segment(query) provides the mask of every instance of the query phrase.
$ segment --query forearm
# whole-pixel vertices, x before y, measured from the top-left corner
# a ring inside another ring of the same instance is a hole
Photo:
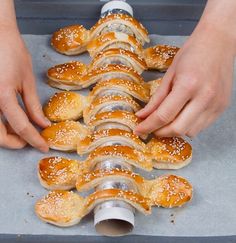
[[[196,31],[200,30],[204,30],[208,31],[208,33],[216,34],[216,36],[220,38],[219,40],[225,41],[228,46],[226,47],[232,47],[232,51],[234,52],[234,55],[236,55],[236,0],[229,0],[225,1],[219,0],[208,0],[208,1],[202,16],[197,27],[196,26]]]
[[[14,1],[12,0],[1,0],[0,13],[0,29],[6,29],[7,26],[7,28],[16,29],[17,31],[16,15],[15,17]]]

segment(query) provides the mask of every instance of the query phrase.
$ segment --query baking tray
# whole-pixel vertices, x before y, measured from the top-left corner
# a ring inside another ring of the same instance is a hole
[[[232,105],[216,123],[192,141],[193,151],[193,161],[189,166],[177,171],[154,171],[150,173],[141,173],[149,179],[165,173],[174,173],[190,180],[194,188],[194,196],[192,201],[181,208],[170,209],[154,208],[151,216],[136,215],[136,223],[134,231],[128,236],[113,239],[97,235],[93,226],[93,214],[89,214],[79,225],[69,228],[62,229],[42,222],[34,215],[34,205],[37,199],[48,192],[41,187],[37,178],[37,161],[46,155],[28,147],[19,151],[12,151],[0,148],[0,182],[1,186],[0,197],[0,242],[7,242],[129,242],[133,240],[137,242],[236,242],[236,179],[235,175],[236,169],[236,135],[235,131],[236,111],[236,90],[234,86]],[[46,84],[45,71],[53,65],[74,59],[89,63],[89,58],[86,53],[77,57],[69,57],[61,55],[52,50],[49,44],[50,37],[46,35],[24,35],[23,37],[32,55],[38,90],[41,102],[45,103],[48,98],[57,91]],[[162,43],[181,46],[187,37],[151,35],[151,44]],[[159,76],[158,72],[145,72],[144,79],[149,80]],[[51,151],[46,156],[61,155],[66,155],[56,151]],[[76,154],[68,154],[67,157],[78,158]],[[81,92],[85,94],[86,90]]]

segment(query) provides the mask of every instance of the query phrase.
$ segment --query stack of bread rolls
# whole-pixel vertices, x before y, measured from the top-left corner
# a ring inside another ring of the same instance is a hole
[[[92,59],[89,65],[76,61],[57,65],[49,69],[47,73],[49,86],[65,90],[52,96],[44,107],[44,113],[53,122],[51,126],[42,131],[42,135],[48,143],[51,149],[76,152],[80,155],[88,155],[85,161],[56,157],[45,158],[39,161],[38,172],[40,183],[51,192],[36,203],[36,213],[40,219],[55,225],[64,227],[76,224],[86,215],[98,205],[108,201],[123,201],[144,214],[151,214],[151,206],[159,206],[168,208],[181,206],[192,198],[192,186],[187,180],[179,176],[171,175],[164,175],[152,180],[148,180],[132,171],[136,168],[150,172],[153,168],[162,169],[178,169],[188,164],[192,157],[192,149],[190,144],[182,138],[141,138],[134,134],[133,130],[140,121],[135,114],[143,105],[149,101],[151,95],[161,83],[160,79],[146,83],[141,75],[144,70],[153,69],[161,71],[166,71],[179,48],[164,45],[160,45],[144,49],[143,45],[149,41],[148,33],[141,23],[129,15],[118,13],[108,15],[102,18],[89,30],[80,25],[66,27],[54,33],[51,40],[51,44],[56,51],[66,55],[77,55],[87,50]],[[85,97],[74,91],[91,87],[89,95]],[[95,190],[86,197],[82,197],[77,193],[70,190],[76,188],[78,192]],[[83,117],[83,124],[78,120]]]

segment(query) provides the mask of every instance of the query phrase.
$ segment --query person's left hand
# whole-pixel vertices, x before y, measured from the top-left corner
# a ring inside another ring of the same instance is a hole
[[[185,136],[194,137],[201,131],[210,125],[225,109],[230,103],[234,57],[235,48],[234,43],[217,30],[213,29],[201,29],[195,32],[184,45],[177,54],[171,66],[163,78],[161,86],[157,90],[148,103],[143,109],[135,114],[144,120],[136,127],[135,132],[138,135],[149,134],[153,132],[157,136],[161,137],[170,136]]]

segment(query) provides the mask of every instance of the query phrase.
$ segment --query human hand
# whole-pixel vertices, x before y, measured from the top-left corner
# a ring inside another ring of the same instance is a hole
[[[171,66],[163,78],[161,85],[145,107],[136,114],[139,118],[145,119],[135,128],[135,133],[139,135],[148,134],[152,132],[157,136],[161,137],[170,136],[185,136],[194,137],[201,131],[210,125],[225,109],[229,105],[230,101],[235,50],[235,44],[232,40],[213,27],[204,26],[204,28],[198,28],[186,42],[177,54]]]
[[[8,148],[17,149],[24,147],[28,143],[34,147],[44,152],[48,151],[48,146],[30,121],[31,120],[41,127],[47,127],[51,123],[44,117],[37,94],[36,89],[35,81],[32,69],[32,65],[30,56],[18,31],[16,28],[1,27],[0,32],[0,44],[1,48],[0,53],[0,73],[2,74],[0,78],[0,109],[3,117],[7,120],[8,124],[0,120],[0,146]],[[26,109],[26,113],[20,106],[18,102],[17,96],[21,97]]]

